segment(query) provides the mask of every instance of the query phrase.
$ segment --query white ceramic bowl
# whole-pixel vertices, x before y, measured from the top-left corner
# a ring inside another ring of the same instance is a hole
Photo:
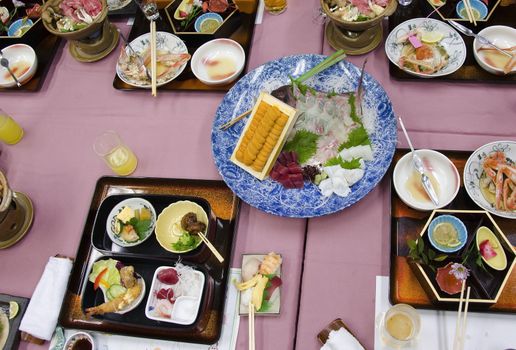
[[[108,235],[112,242],[122,247],[129,247],[136,246],[144,242],[151,236],[156,224],[156,213],[154,208],[150,202],[142,198],[129,198],[118,203],[111,211],[106,222],[106,231]],[[142,235],[145,237],[134,242],[128,242],[120,238],[115,232],[115,224],[117,220],[116,216],[127,206],[134,210],[145,208],[150,210],[151,214],[151,224],[148,230]]]
[[[88,339],[92,345],[92,350],[96,350],[95,342],[93,336],[86,332],[77,332],[75,333],[74,333],[67,339],[63,348],[63,350],[68,350],[76,339],[83,338]]]
[[[505,26],[497,25],[488,27],[479,32],[478,34],[488,39],[495,45],[501,48],[507,48],[516,46],[516,29],[511,27]],[[495,67],[487,62],[485,56],[478,51],[482,46],[479,41],[475,38],[473,42],[473,48],[474,56],[477,62],[482,68],[490,73],[497,75],[505,75],[503,69]],[[516,73],[516,67],[515,67],[507,74],[512,74]]]
[[[410,151],[402,157],[397,163],[394,169],[393,179],[396,192],[402,201],[409,206],[418,210],[431,210],[447,206],[456,196],[460,187],[460,178],[456,167],[445,155],[433,150],[422,149],[416,151],[422,160],[426,170],[430,174],[434,177],[438,184],[438,188],[435,188],[440,204],[436,207],[429,198],[421,199],[413,195],[408,186],[409,182],[416,171],[413,165]]]
[[[506,157],[516,162],[516,141],[495,141],[480,147],[474,151],[465,164],[463,176],[465,189],[470,197],[477,205],[493,214],[498,216],[512,219],[516,219],[516,211],[505,211],[496,209],[493,205],[486,200],[480,189],[480,178],[483,172],[483,163],[485,158],[492,153],[498,151],[503,151]]]
[[[5,57],[9,62],[9,66],[22,85],[25,84],[33,77],[36,72],[38,64],[36,53],[31,46],[24,44],[15,44],[7,47],[2,50],[4,59]],[[0,66],[0,87],[6,88],[15,86],[16,84],[8,72],[6,68]]]
[[[222,85],[227,84],[235,80],[240,74],[244,67],[246,57],[243,49],[239,43],[230,39],[221,38],[212,40],[204,44],[196,50],[192,57],[191,64],[192,71],[197,78],[206,85]]]
[[[453,28],[444,22],[429,18],[415,18],[406,21],[400,24],[392,30],[386,40],[385,49],[387,56],[391,62],[409,74],[423,78],[430,78],[444,76],[453,73],[463,65],[466,58],[466,47],[463,39]],[[424,74],[416,72],[400,67],[399,63],[404,44],[399,42],[412,30],[417,27],[429,32],[439,32],[443,34],[443,38],[439,42],[445,49],[449,56],[447,64],[440,70],[431,74]]]

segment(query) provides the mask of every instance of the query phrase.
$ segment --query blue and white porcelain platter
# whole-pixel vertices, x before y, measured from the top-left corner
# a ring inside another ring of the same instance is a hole
[[[247,119],[239,122],[226,131],[219,129],[221,125],[252,108],[261,91],[270,92],[279,87],[290,83],[290,76],[296,78],[322,61],[327,56],[307,54],[284,57],[267,63],[253,70],[240,79],[226,95],[216,111],[212,131],[212,151],[216,166],[223,179],[236,195],[248,204],[268,213],[286,217],[301,218],[317,217],[337,212],[357,202],[367,195],[380,181],[389,167],[395,150],[397,139],[396,119],[389,99],[384,89],[373,77],[366,73],[364,80],[364,96],[363,103],[364,115],[370,116],[363,122],[369,132],[374,153],[374,160],[366,162],[365,175],[361,180],[351,187],[351,193],[346,197],[340,197],[334,194],[328,197],[322,196],[317,186],[307,181],[302,189],[285,189],[278,183],[268,178],[260,181],[230,161],[230,157],[244,128]],[[356,91],[360,76],[360,69],[349,62],[342,61],[306,81],[306,84],[319,91],[343,93]]]

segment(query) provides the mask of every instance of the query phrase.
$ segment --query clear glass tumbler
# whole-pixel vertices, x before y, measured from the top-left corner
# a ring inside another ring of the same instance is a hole
[[[287,0],[264,0],[265,10],[274,15],[280,14],[281,13],[285,11],[287,7]]]
[[[23,138],[24,132],[20,125],[6,113],[0,109],[0,140],[8,144],[12,145],[17,143]]]
[[[107,131],[97,137],[93,146],[95,153],[104,159],[104,160],[114,173],[123,176],[129,175],[135,171],[138,161],[136,156],[122,141],[116,132],[112,131]]]
[[[420,317],[416,310],[412,306],[405,304],[398,304],[391,307],[384,315],[379,325],[382,341],[387,345],[394,348],[406,348],[411,346],[418,335],[420,330]]]

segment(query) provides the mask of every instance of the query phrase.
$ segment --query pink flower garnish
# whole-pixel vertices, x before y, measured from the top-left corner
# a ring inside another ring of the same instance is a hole
[[[470,273],[469,269],[468,269],[463,265],[459,263],[453,263],[449,272],[449,274],[453,275],[457,280],[465,280],[469,277]]]

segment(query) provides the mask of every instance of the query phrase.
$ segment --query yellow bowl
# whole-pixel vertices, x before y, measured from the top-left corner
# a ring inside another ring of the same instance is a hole
[[[172,248],[173,243],[177,242],[178,238],[175,237],[173,228],[174,224],[178,223],[185,214],[192,212],[196,214],[198,221],[202,222],[206,225],[206,229],[204,233],[208,232],[209,221],[208,216],[204,209],[201,206],[194,202],[184,200],[173,203],[163,210],[159,215],[156,224],[155,232],[156,234],[156,238],[160,245],[166,250],[173,253],[185,253],[194,250],[200,245],[202,241],[199,241],[197,245],[190,249],[179,251]]]

